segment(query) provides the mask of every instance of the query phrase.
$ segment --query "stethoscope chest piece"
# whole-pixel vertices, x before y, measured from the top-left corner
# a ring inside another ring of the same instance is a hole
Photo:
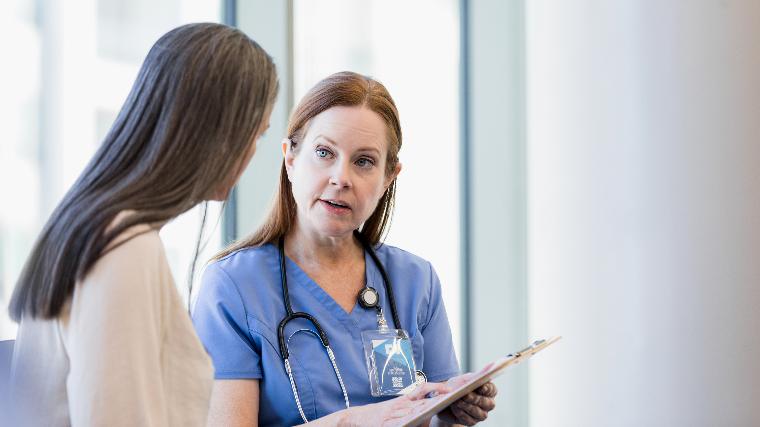
[[[383,280],[395,329],[390,329],[386,323],[377,290],[370,286],[365,286],[358,295],[358,303],[364,308],[377,310],[378,330],[362,331],[362,343],[367,361],[375,370],[379,369],[386,374],[382,379],[370,372],[370,390],[373,396],[384,396],[397,395],[409,386],[419,383],[421,372],[415,369],[412,346],[408,334],[401,326],[396,307],[393,289],[386,271],[374,250],[362,237],[357,230],[355,234],[376,265]],[[313,316],[305,312],[295,312],[291,304],[287,279],[284,245],[284,236],[280,236],[278,243],[280,275],[285,315],[280,321],[277,330],[279,348],[297,408],[304,423],[309,421],[304,413],[289,358],[290,353],[284,327],[291,321],[298,318],[308,320],[314,327],[314,331],[310,331],[319,338],[327,353],[344,397],[346,408],[350,407],[348,394],[326,333]],[[365,340],[365,335],[375,339]],[[387,380],[387,387],[381,380]]]
[[[359,294],[358,300],[360,305],[364,308],[368,309],[377,307],[379,303],[379,295],[377,291],[373,287],[365,286]]]

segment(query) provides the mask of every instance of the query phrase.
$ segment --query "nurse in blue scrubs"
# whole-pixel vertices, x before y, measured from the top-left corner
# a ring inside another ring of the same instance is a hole
[[[221,253],[206,270],[193,315],[195,327],[215,365],[215,381],[208,422],[212,425],[293,425],[311,421],[315,424],[384,425],[414,410],[426,392],[446,392],[446,381],[456,381],[459,372],[438,276],[429,262],[404,250],[380,243],[390,223],[397,176],[402,168],[397,158],[402,139],[397,109],[387,90],[378,81],[352,72],[334,74],[317,84],[293,111],[283,149],[284,156],[279,187],[271,212],[258,232]],[[373,397],[362,332],[382,330],[385,326],[406,331],[409,354],[429,383],[402,397]],[[474,424],[484,419],[494,406],[495,386],[489,383],[457,402],[432,420],[432,424]],[[281,322],[291,313],[304,313],[287,322]]]

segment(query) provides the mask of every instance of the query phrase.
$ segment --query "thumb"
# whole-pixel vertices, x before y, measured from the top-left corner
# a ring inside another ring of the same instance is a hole
[[[454,377],[448,380],[447,383],[450,387],[455,388],[459,387],[469,382],[475,375],[474,373],[467,373]]]
[[[427,382],[417,387],[413,392],[408,395],[409,399],[413,401],[416,400],[425,398],[430,392],[436,395],[444,394],[450,392],[451,388],[445,383],[435,383]]]

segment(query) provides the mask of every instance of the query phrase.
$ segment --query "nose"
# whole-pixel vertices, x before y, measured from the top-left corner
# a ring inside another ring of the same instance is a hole
[[[351,187],[351,177],[350,162],[346,161],[340,161],[335,163],[332,169],[330,179],[330,184],[338,187],[342,189]]]

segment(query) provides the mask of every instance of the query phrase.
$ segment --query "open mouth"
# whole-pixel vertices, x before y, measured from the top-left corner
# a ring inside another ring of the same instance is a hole
[[[334,200],[330,200],[320,199],[320,202],[327,208],[332,211],[341,212],[347,212],[351,210],[350,206],[346,203],[342,201]]]

